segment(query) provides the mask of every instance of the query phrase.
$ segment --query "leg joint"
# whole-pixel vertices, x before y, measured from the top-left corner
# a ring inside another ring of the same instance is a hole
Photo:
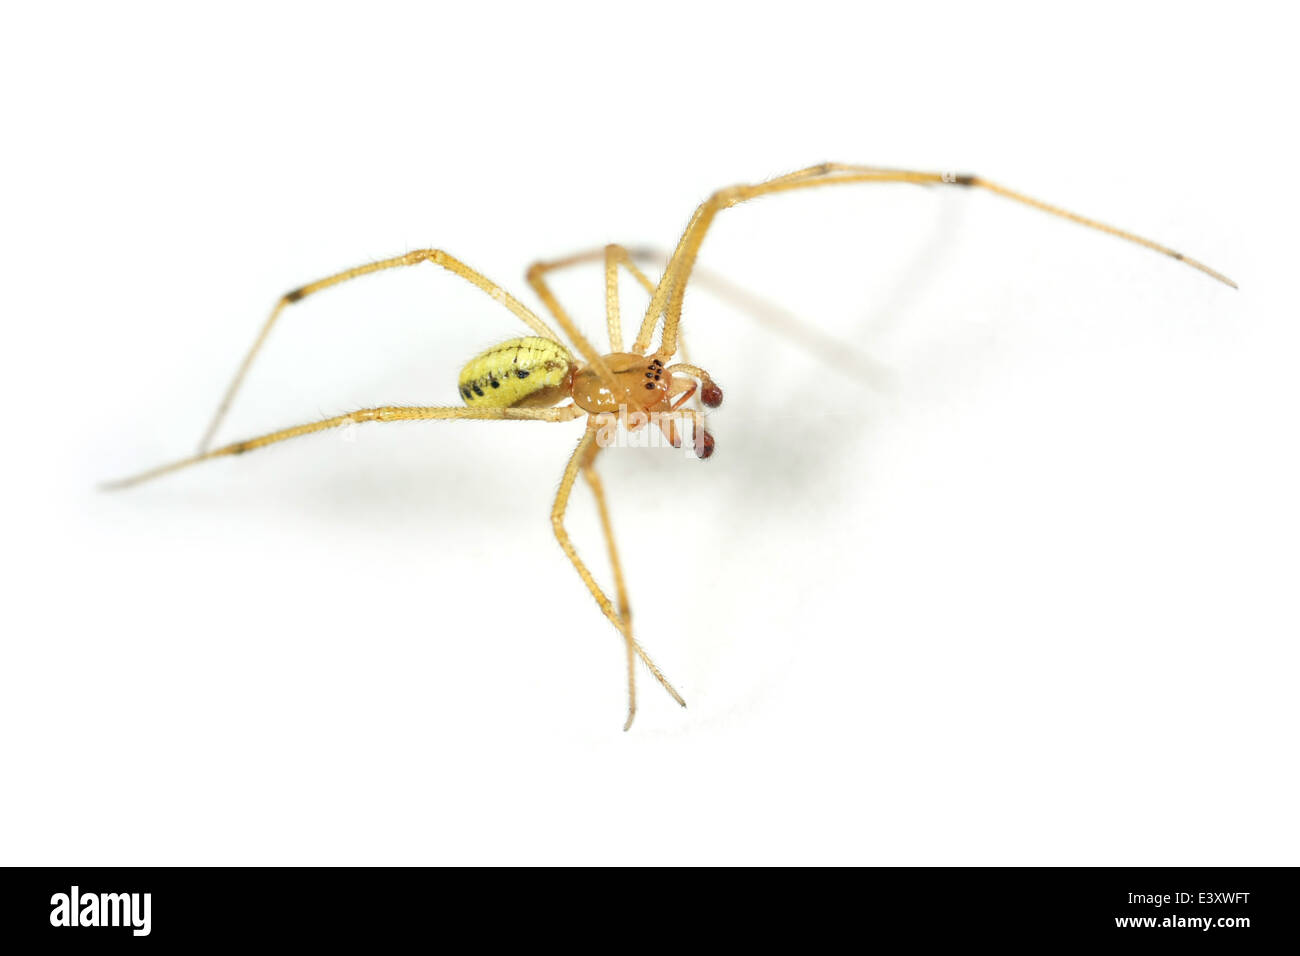
[[[409,265],[413,265],[425,261],[432,261],[441,265],[445,254],[443,251],[438,249],[419,249],[408,253],[403,258],[404,264]]]
[[[716,191],[710,198],[710,204],[720,208],[727,208],[745,200],[750,188],[746,186],[733,186]]]

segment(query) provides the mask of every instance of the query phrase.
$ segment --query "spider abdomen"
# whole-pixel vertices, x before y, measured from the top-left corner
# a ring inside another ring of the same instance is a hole
[[[553,405],[566,395],[575,364],[571,355],[563,345],[544,337],[521,337],[502,343],[478,355],[465,365],[459,376],[459,391],[466,404],[475,407],[544,407]]]

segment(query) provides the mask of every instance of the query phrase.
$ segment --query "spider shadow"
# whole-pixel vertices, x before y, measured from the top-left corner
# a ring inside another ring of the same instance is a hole
[[[907,350],[897,361],[883,361],[873,354],[896,336],[901,324],[918,316],[915,309],[923,293],[950,260],[963,211],[960,203],[942,203],[921,245],[880,297],[878,290],[872,305],[863,305],[851,341],[838,338],[751,293],[746,294],[759,325],[797,345],[807,360],[795,367],[795,380],[781,401],[758,414],[746,414],[743,409],[716,418],[716,431],[741,464],[730,476],[732,487],[723,495],[724,527],[732,537],[718,543],[725,554],[736,548],[746,522],[759,513],[769,528],[832,521],[838,504],[859,493],[871,477],[836,467],[836,462],[869,460],[863,451],[887,421],[899,415],[898,401],[903,390],[898,370],[905,364],[909,378],[929,379],[955,345],[950,337]],[[771,345],[749,334],[739,368],[761,368],[769,363]],[[983,335],[963,343],[976,359],[986,341]],[[792,507],[791,503],[805,499],[810,488],[816,493],[816,504]]]

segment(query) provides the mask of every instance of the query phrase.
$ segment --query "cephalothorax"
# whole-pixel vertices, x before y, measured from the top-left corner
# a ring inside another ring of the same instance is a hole
[[[581,365],[561,344],[538,336],[512,339],[479,354],[464,367],[459,378],[459,390],[467,406],[481,408],[536,408],[552,406],[567,398],[588,414],[616,416],[630,409],[654,416],[675,448],[681,446],[675,418],[661,414],[678,412],[700,387],[702,404],[715,409],[722,403],[722,389],[701,370],[683,363],[666,367],[660,358],[632,353],[613,353],[600,357],[612,380],[593,365]],[[701,459],[711,456],[715,444],[706,429],[699,427],[695,448]]]
[[[643,273],[625,247],[617,245],[531,266],[526,277],[576,351],[576,355],[545,322],[501,287],[441,250],[425,249],[340,272],[286,293],[277,303],[240,366],[194,456],[107,485],[114,488],[132,485],[208,459],[239,454],[279,442],[351,423],[446,419],[568,421],[586,417],[586,428],[566,466],[551,513],[553,529],[559,543],[601,609],[623,639],[626,651],[629,703],[625,730],[636,712],[635,661],[639,657],[677,702],[685,703],[633,636],[630,606],[601,481],[594,467],[611,419],[636,429],[654,422],[677,447],[689,429],[696,455],[708,458],[715,444],[704,423],[704,409],[720,406],[723,391],[703,368],[672,360],[680,351],[679,327],[684,296],[702,242],[716,214],[729,207],[771,193],[857,183],[901,183],[979,188],[1031,207],[1160,252],[1236,288],[1224,275],[1161,244],[1038,201],[976,176],[823,163],[756,184],[718,190],[697,208],[656,283]],[[430,261],[476,286],[523,321],[533,334],[504,342],[477,355],[464,366],[457,386],[463,406],[380,406],[299,425],[209,450],[211,441],[253,361],[284,308],[315,293],[363,275]],[[577,328],[548,287],[544,275],[554,270],[603,258],[605,270],[606,319],[611,352],[599,353]],[[571,491],[580,472],[594,495],[613,570],[615,600],[610,599],[578,556],[563,523]],[[624,351],[618,284],[619,269],[627,269],[651,296],[630,351]],[[649,350],[656,330],[661,331],[658,349]]]

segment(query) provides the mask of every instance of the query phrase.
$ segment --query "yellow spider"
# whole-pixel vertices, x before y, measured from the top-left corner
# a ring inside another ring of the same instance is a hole
[[[719,211],[763,195],[817,187],[861,183],[899,183],[975,187],[1163,253],[1236,288],[1233,282],[1218,272],[1163,245],[1039,201],[975,176],[823,163],[754,185],[739,185],[717,191],[695,210],[656,284],[641,271],[626,248],[617,245],[531,266],[526,277],[576,350],[575,355],[545,322],[501,287],[441,250],[427,249],[353,268],[295,289],[280,298],[235,375],[202,440],[198,454],[104,486],[119,489],[213,458],[240,454],[303,435],[353,423],[448,419],[568,421],[586,417],[586,428],[566,466],[550,516],[558,542],[601,609],[624,640],[627,656],[628,712],[624,730],[631,726],[636,710],[635,660],[638,656],[669,694],[684,707],[685,703],[633,636],[629,601],[595,458],[610,442],[617,423],[633,429],[656,424],[675,446],[681,446],[684,422],[689,421],[694,450],[701,459],[713,454],[714,440],[704,426],[704,410],[684,404],[696,395],[705,407],[718,407],[723,391],[703,369],[683,362],[668,364],[679,353],[679,328],[684,293],[706,232]],[[213,449],[209,445],[251,365],[283,310],[308,296],[360,276],[428,261],[461,277],[513,312],[534,334],[500,344],[472,359],[461,372],[458,391],[466,406],[377,407],[298,425]],[[546,272],[604,257],[607,322],[611,353],[601,354],[579,331],[545,283]],[[563,523],[570,494],[579,472],[592,488],[611,561],[617,601],[611,601],[577,554]],[[618,268],[626,268],[652,297],[630,351],[624,352],[618,293]],[[659,347],[651,353],[651,338],[663,319]]]

